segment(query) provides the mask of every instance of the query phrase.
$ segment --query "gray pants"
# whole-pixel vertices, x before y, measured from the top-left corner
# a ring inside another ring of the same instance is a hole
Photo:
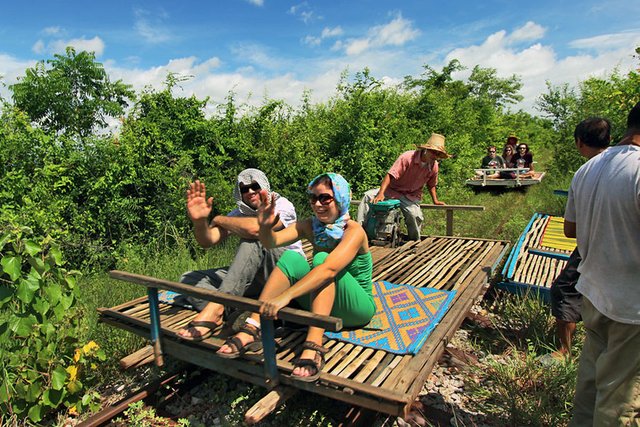
[[[424,217],[418,201],[412,201],[403,196],[398,198],[396,197],[393,198],[400,201],[400,208],[403,214],[407,230],[409,240],[419,240],[421,227],[424,220]],[[357,211],[357,220],[364,228],[369,211],[369,207],[368,203],[372,202],[379,191],[379,187],[365,192]],[[386,193],[384,198],[391,198]]]
[[[179,282],[205,289],[215,290],[237,296],[258,297],[282,253],[286,250],[285,248],[265,249],[258,240],[241,239],[234,258],[230,266],[221,268],[186,272],[180,278]],[[196,310],[201,311],[207,305],[209,301],[187,296],[178,296],[176,300],[193,306]]]

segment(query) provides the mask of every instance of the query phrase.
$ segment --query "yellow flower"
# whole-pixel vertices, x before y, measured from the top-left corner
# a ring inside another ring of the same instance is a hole
[[[68,413],[73,416],[77,416],[78,414],[76,406],[75,405],[70,407]]]
[[[78,370],[77,366],[73,365],[68,366],[66,369],[70,376],[69,380],[71,381],[75,381],[77,376]]]
[[[99,347],[99,346],[95,341],[91,341],[85,345],[82,350],[83,350],[84,354],[87,355],[93,350],[96,349],[96,351]]]
[[[76,363],[80,360],[81,354],[82,354],[80,349],[76,349],[74,353],[73,361]]]

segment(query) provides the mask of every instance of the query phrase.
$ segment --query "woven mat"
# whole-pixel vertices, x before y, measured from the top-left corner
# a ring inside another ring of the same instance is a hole
[[[564,219],[560,217],[551,216],[545,228],[539,246],[568,251],[573,251],[576,246],[576,242],[575,238],[567,238],[564,234]]]
[[[414,354],[418,352],[432,331],[444,315],[455,295],[455,291],[446,291],[429,288],[417,288],[413,286],[394,284],[385,281],[373,282],[373,294],[377,309],[376,313],[370,323],[361,329],[338,332],[324,332],[327,337],[398,354]]]

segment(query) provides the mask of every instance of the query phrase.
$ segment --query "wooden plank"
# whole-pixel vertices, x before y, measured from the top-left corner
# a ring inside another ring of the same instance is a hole
[[[383,359],[387,354],[384,350],[377,350],[371,359],[367,363],[363,369],[358,373],[354,379],[354,381],[359,382],[365,382],[374,371],[376,367],[380,365],[380,364]]]
[[[220,303],[226,306],[230,306],[245,311],[258,312],[261,305],[259,301],[252,299],[228,294],[216,291],[199,288],[181,283],[164,280],[148,276],[113,270],[108,273],[113,278],[139,284],[148,287],[154,287],[171,290],[181,294]],[[331,331],[339,331],[342,327],[342,320],[338,318],[329,316],[320,316],[307,311],[285,307],[278,312],[278,317],[283,320],[295,322],[318,327]]]
[[[170,339],[165,339],[164,344],[174,357],[253,383],[266,388],[261,363],[262,355],[246,353],[240,359],[226,359],[218,357],[210,350],[217,350],[223,343],[221,339],[214,340],[210,339],[195,343],[194,342]],[[369,384],[359,383],[351,380],[327,373],[323,371],[319,380],[335,387],[348,388],[356,392],[369,395],[373,398],[402,403],[407,399],[407,395],[383,390]],[[119,322],[111,316],[122,314],[107,309],[103,313],[105,317],[103,321],[135,333],[149,339],[150,334],[143,323],[137,319],[133,319],[138,325]],[[294,366],[286,362],[278,361],[281,382],[299,388],[307,389],[306,385],[312,383],[306,383],[288,377]],[[211,341],[217,341],[219,345],[214,345]],[[244,379],[251,376],[251,380]],[[248,360],[255,363],[247,363]]]
[[[247,424],[252,425],[261,421],[278,407],[298,392],[298,389],[291,387],[277,387],[269,392],[269,393],[257,402],[245,413],[245,417],[244,419]]]

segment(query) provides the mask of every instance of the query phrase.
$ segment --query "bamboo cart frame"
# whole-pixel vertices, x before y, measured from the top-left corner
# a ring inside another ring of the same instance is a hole
[[[522,174],[529,172],[529,168],[493,168],[489,169],[475,169],[475,171],[483,175],[465,181],[466,184],[475,187],[524,187],[540,183],[545,175],[545,172],[534,172],[534,176],[530,177],[521,177]],[[487,174],[497,173],[495,172],[513,172],[517,175],[514,179],[497,178],[487,178]]]
[[[291,362],[306,333],[300,330],[275,330],[272,320],[261,318],[263,351],[256,353],[245,353],[241,358],[232,360],[220,358],[214,354],[224,341],[223,337],[215,334],[208,339],[198,342],[181,340],[176,333],[196,315],[194,311],[158,302],[158,289],[166,289],[225,304],[242,310],[257,311],[259,303],[255,300],[204,290],[178,283],[119,271],[110,272],[112,277],[146,286],[149,295],[111,308],[99,308],[101,321],[152,340],[157,363],[161,363],[164,354],[273,390],[281,390],[282,386],[300,389],[366,408],[396,416],[405,416],[445,347],[474,303],[486,290],[488,281],[508,250],[509,242],[483,239],[436,236],[409,243],[395,249],[377,248],[374,252],[373,280],[384,280],[421,287],[428,286],[440,289],[458,290],[449,309],[416,355],[399,355],[330,339],[324,344],[330,350],[319,380],[315,383],[305,383],[290,376],[293,366]],[[318,316],[306,311],[283,308],[278,317],[286,321],[319,326],[335,331],[341,328],[341,319],[324,316]]]
[[[544,302],[549,302],[551,285],[553,281],[565,267],[571,251],[562,251],[541,245],[544,230],[552,216],[535,212],[512,249],[506,261],[502,271],[503,280],[495,286],[513,293],[526,294],[533,294],[539,296]]]

